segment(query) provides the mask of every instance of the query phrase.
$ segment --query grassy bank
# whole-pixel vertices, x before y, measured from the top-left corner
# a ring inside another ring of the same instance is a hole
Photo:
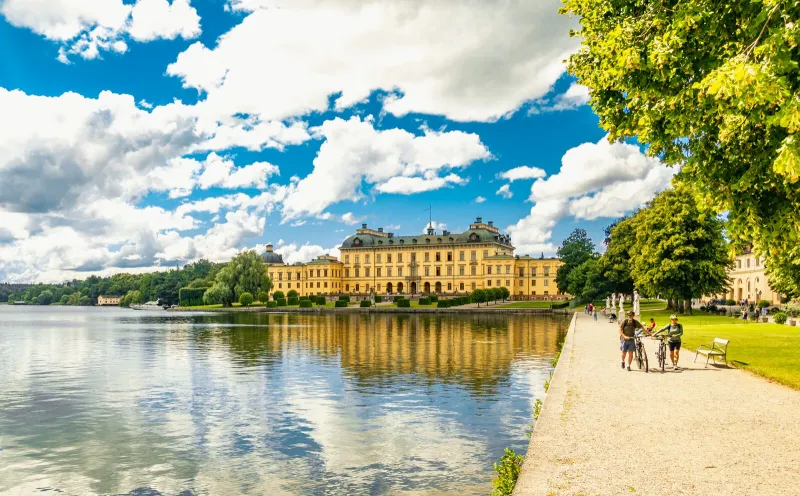
[[[547,309],[551,308],[553,302],[545,301],[520,301],[511,303],[501,304],[497,307],[502,308],[536,308]]]
[[[694,355],[694,350],[702,344],[710,343],[717,337],[730,340],[728,351],[728,359],[734,365],[796,389],[800,389],[800,331],[800,327],[795,327],[770,323],[755,323],[729,317],[712,315],[696,311],[694,315],[682,315],[679,320],[684,326],[683,343],[687,349],[682,353]],[[655,310],[642,310],[642,323],[653,317],[659,327],[668,324],[670,312],[664,309]]]

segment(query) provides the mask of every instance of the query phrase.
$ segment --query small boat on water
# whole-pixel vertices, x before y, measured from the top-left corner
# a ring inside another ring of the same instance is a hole
[[[143,304],[131,305],[130,304],[130,308],[134,310],[164,310],[166,307],[162,305],[157,301],[151,301]]]

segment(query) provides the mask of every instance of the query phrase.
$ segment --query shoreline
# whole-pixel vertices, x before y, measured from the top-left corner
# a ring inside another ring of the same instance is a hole
[[[373,313],[396,314],[517,314],[544,315],[567,315],[574,313],[574,309],[508,308],[424,308],[417,307],[407,308],[398,308],[394,307],[388,308],[374,307],[364,308],[355,306],[342,308],[294,308],[281,307],[277,308],[255,307],[246,307],[212,308],[194,309],[190,307],[180,307],[167,309],[171,312],[208,312],[212,313],[243,312],[288,313],[320,314],[347,313],[360,313],[369,314]]]

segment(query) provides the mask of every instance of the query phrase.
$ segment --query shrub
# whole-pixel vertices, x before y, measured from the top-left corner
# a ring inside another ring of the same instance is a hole
[[[278,307],[283,307],[287,306],[287,300],[284,298],[279,298],[281,299],[277,299],[276,302]]]
[[[382,297],[379,295],[375,295],[374,297],[375,303],[381,303],[382,301]]]
[[[362,300],[360,303],[360,307],[363,308],[367,308],[371,307],[371,302],[368,300]]]
[[[348,302],[343,300],[337,300],[335,303],[335,307],[337,308],[348,307]]]
[[[439,298],[437,295],[431,295],[428,297],[431,303],[433,303],[438,302]]]
[[[706,311],[713,313],[717,312],[718,311],[718,307],[717,306],[712,304],[713,305],[709,305],[706,309]]]
[[[419,305],[430,305],[431,303],[431,299],[430,301],[429,297],[421,297],[419,300]]]
[[[726,305],[735,305],[737,304],[735,300],[733,299],[729,299],[727,300],[726,301]]]
[[[759,308],[763,308],[768,307],[770,306],[770,302],[767,300],[763,299],[758,301],[757,306]]]
[[[269,308],[273,308],[277,307],[277,302],[275,301],[270,301],[266,303],[266,307]]]
[[[298,305],[300,300],[296,297],[289,297],[287,301],[288,305]]]
[[[397,303],[405,298],[401,295],[395,295],[393,298],[393,302],[396,303]]]
[[[264,291],[260,291],[259,293],[258,291],[257,297],[258,301],[264,303],[268,302],[269,298],[268,293]]]
[[[239,303],[243,306],[247,307],[253,303],[254,299],[251,293],[247,292],[243,292],[240,296],[239,299]]]
[[[327,301],[325,297],[323,296],[318,296],[316,299],[316,301],[317,305],[324,306],[327,304]]]
[[[748,313],[748,319],[754,321],[758,319],[760,315],[760,313],[756,312],[752,312]]]
[[[786,312],[789,317],[795,318],[799,316],[800,314],[800,303],[788,303],[786,306]]]
[[[276,302],[277,301],[281,299],[285,299],[285,294],[281,291],[277,291],[273,293],[273,298]]]
[[[569,302],[561,302],[557,303],[552,303],[551,306],[552,309],[561,309],[565,308],[569,306]]]
[[[310,308],[312,307],[312,303],[310,300],[306,299],[307,300],[300,300],[299,303],[299,307],[302,308]]]
[[[299,295],[297,291],[293,289],[288,291],[286,296],[287,296],[288,299],[295,298],[297,298]]]
[[[299,296],[299,300],[302,301],[310,301],[310,297],[308,296]]]
[[[397,301],[397,307],[400,308],[410,308],[411,304],[410,300],[405,299],[401,299]]]
[[[776,324],[785,324],[788,319],[788,315],[784,312],[781,311],[776,313],[775,313],[773,317]]]
[[[448,308],[451,306],[449,300],[439,300],[437,303],[437,308]]]
[[[524,459],[522,455],[518,455],[512,450],[506,447],[505,453],[498,462],[494,464],[494,469],[498,475],[493,479],[492,483],[494,488],[491,494],[494,496],[511,496],[520,474]]]
[[[338,301],[344,301],[349,303],[350,301],[350,296],[348,295],[340,295],[338,299]]]
[[[179,291],[179,302],[180,306],[188,307],[189,306],[198,306],[203,305],[203,296],[207,289],[208,288],[181,288]]]

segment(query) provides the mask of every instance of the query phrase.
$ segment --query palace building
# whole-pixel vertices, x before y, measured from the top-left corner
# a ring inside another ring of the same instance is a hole
[[[326,294],[416,294],[420,293],[461,294],[481,288],[506,287],[515,298],[550,299],[565,299],[565,295],[559,293],[555,281],[556,272],[561,263],[558,259],[515,255],[509,236],[501,233],[491,221],[484,223],[479,216],[464,233],[437,232],[430,227],[425,234],[400,236],[385,231],[381,228],[371,229],[365,224],[345,240],[340,248],[341,260],[325,254],[309,262],[286,265],[281,256],[268,244],[262,257],[273,284],[273,291],[296,290],[299,295]]]
[[[773,291],[769,284],[769,280],[765,272],[766,268],[763,258],[756,256],[750,249],[746,249],[741,252],[733,254],[734,262],[733,268],[727,272],[730,279],[730,286],[725,294],[717,295],[718,298],[734,299],[738,302],[744,300],[755,303],[763,299],[768,301],[773,305],[779,305],[781,301],[781,295]]]

